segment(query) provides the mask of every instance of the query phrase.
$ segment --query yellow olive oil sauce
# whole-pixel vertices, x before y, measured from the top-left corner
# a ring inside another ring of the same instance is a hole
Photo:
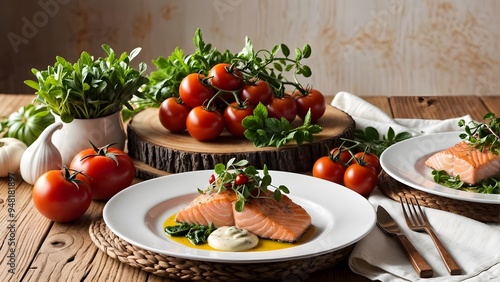
[[[294,247],[309,241],[311,237],[315,234],[316,228],[311,225],[297,242],[294,243],[280,242],[268,239],[259,238],[259,242],[256,247],[249,250],[242,252],[249,252],[270,251],[279,250]],[[188,247],[203,250],[219,251],[207,245],[208,243],[197,245],[192,244],[187,238],[183,236],[175,237],[171,237],[165,234],[168,238],[177,243],[184,245]],[[163,231],[165,227],[179,225],[175,220],[175,213],[173,215],[166,219],[163,224]]]

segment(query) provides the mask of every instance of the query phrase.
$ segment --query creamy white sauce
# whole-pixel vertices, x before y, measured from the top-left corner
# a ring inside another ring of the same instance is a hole
[[[253,248],[257,245],[259,240],[257,236],[251,233],[244,229],[239,228],[235,226],[224,226],[218,228],[210,234],[207,240],[208,244],[213,248],[219,250],[228,251],[232,251],[234,252],[247,250]]]

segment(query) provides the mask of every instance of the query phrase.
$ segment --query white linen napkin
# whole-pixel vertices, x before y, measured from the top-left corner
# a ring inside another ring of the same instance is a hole
[[[349,265],[352,271],[373,280],[379,280],[384,282],[403,281],[491,281],[500,278],[500,224],[487,224],[448,212],[424,207],[423,208],[435,232],[457,263],[463,269],[462,275],[450,276],[438,252],[429,235],[423,233],[411,231],[407,226],[402,213],[401,204],[385,196],[377,187],[368,199],[375,209],[380,205],[384,207],[397,222],[401,230],[409,239],[415,247],[434,270],[434,274],[432,278],[423,279],[418,277],[409,260],[395,238],[385,234],[376,226],[368,235],[358,242],[349,258]]]
[[[398,118],[394,119],[377,107],[363,99],[357,96],[347,92],[338,92],[332,100],[331,105],[349,114],[356,122],[356,129],[364,129],[369,126],[376,128],[380,134],[386,134],[391,126],[396,133],[405,132],[409,132],[414,136],[439,132],[460,131],[464,129],[458,126],[458,120],[463,119],[467,122],[472,120],[470,115],[443,120],[425,119],[404,119]]]
[[[412,231],[408,228],[404,220],[400,204],[385,196],[377,187],[368,198],[375,210],[379,204],[384,207],[398,223],[401,229],[434,270],[433,278],[420,279],[396,239],[385,234],[376,226],[368,235],[358,242],[349,258],[349,265],[352,271],[373,280],[391,281],[486,281],[500,278],[500,224],[487,224],[454,214],[436,209],[424,208],[430,222],[436,233],[463,271],[463,275],[450,276],[440,256],[429,235]],[[417,119],[394,119],[375,106],[355,95],[345,92],[338,92],[332,101],[331,105],[351,115],[356,122],[356,128],[364,130],[368,126],[374,127],[382,134],[386,134],[390,126],[396,133],[403,132],[409,132],[414,136],[433,133],[464,130],[458,126],[458,120],[463,119],[467,122],[472,120],[469,115],[445,120]]]

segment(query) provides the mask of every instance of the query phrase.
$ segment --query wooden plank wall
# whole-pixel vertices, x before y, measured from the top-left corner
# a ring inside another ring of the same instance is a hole
[[[151,60],[161,56],[168,56],[176,46],[192,51],[192,38],[197,27],[201,28],[207,41],[222,49],[238,51],[243,47],[245,36],[249,36],[257,48],[270,48],[277,43],[285,43],[292,47],[302,47],[306,42],[312,46],[313,56],[305,62],[313,69],[313,77],[305,81],[329,95],[346,90],[361,96],[376,95],[500,95],[500,34],[499,25],[500,1],[492,0],[424,0],[420,1],[404,0],[258,0],[254,1],[232,0],[145,0],[141,1],[123,0],[44,0],[40,1],[2,1],[0,9],[3,13],[0,31],[4,37],[0,46],[0,93],[17,93],[30,91],[21,81],[34,77],[30,72],[31,67],[44,68],[53,62],[57,54],[74,61],[84,49],[97,56],[103,55],[100,45],[107,42],[118,52],[129,51],[138,46],[143,48],[139,60],[150,63],[149,71],[154,70]]]

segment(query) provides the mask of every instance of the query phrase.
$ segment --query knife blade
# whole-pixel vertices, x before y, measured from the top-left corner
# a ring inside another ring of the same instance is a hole
[[[376,211],[377,217],[377,225],[383,232],[396,238],[402,247],[409,259],[416,272],[418,273],[419,277],[424,278],[433,277],[433,270],[405,235],[401,232],[399,227],[391,216],[382,206],[378,206]]]

